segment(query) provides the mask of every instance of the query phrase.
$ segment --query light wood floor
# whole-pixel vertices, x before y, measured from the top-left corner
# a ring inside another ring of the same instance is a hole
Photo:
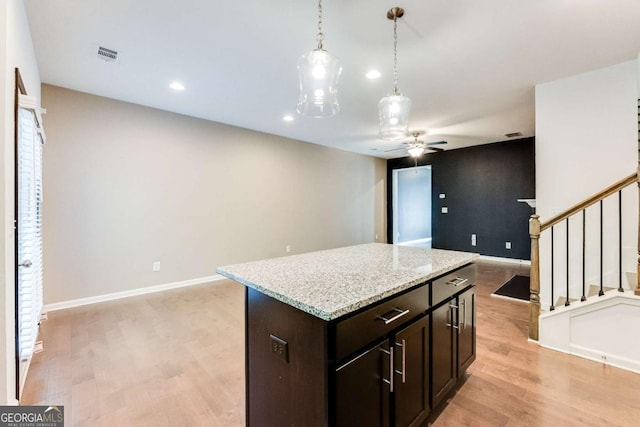
[[[67,425],[117,426],[244,426],[244,354],[242,285],[226,281],[50,313],[48,321],[43,323],[41,335],[45,343],[45,351],[34,356],[22,400],[23,404],[64,404]],[[483,261],[479,263],[477,286],[477,359],[469,369],[466,381],[431,420],[432,426],[640,426],[640,375],[538,347],[527,341],[528,304],[489,296],[495,289],[514,274],[529,274],[527,269],[517,265]]]

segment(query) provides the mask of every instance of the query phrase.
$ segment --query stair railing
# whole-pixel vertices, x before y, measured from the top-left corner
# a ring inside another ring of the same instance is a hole
[[[539,317],[541,312],[540,293],[540,251],[539,240],[543,231],[550,230],[551,234],[551,302],[550,310],[554,310],[553,296],[554,292],[554,257],[553,253],[555,232],[553,227],[561,222],[566,221],[567,277],[566,278],[567,288],[565,306],[570,305],[569,292],[569,217],[582,212],[582,272],[583,280],[581,301],[586,300],[585,291],[586,284],[585,273],[585,227],[586,209],[598,203],[600,208],[600,285],[599,296],[604,295],[603,278],[603,200],[617,193],[618,197],[619,229],[619,291],[623,291],[622,286],[622,222],[621,218],[622,212],[622,190],[636,182],[640,195],[640,163],[637,172],[617,182],[583,201],[541,223],[539,216],[535,214],[530,217],[529,228],[531,243],[530,300],[529,309],[530,313],[529,332],[529,339],[537,341],[539,336]],[[635,294],[640,296],[640,228],[639,226],[638,245],[637,280]],[[640,208],[638,222],[640,223]]]

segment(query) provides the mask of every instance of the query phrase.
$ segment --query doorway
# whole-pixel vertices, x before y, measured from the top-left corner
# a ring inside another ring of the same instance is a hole
[[[32,355],[36,349],[42,305],[43,277],[42,210],[42,146],[46,140],[42,125],[41,110],[38,99],[27,95],[18,69],[16,68],[14,149],[15,173],[14,179],[15,257],[15,323],[16,399],[20,400],[21,393],[29,367]]]
[[[393,243],[402,245],[424,247],[431,247],[432,235],[432,203],[431,199],[432,187],[432,172],[431,165],[411,168],[393,170],[392,181],[393,236]]]

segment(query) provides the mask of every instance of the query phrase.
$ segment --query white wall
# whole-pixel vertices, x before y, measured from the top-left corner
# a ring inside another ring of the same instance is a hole
[[[2,209],[0,233],[3,245],[0,245],[0,276],[3,282],[3,290],[0,294],[0,318],[5,320],[0,331],[0,404],[15,404],[15,387],[14,330],[15,326],[14,299],[14,232],[13,228],[14,212],[14,91],[15,84],[14,73],[15,66],[19,68],[28,93],[40,99],[40,78],[23,2],[19,0],[0,1],[0,100],[0,136],[2,143],[2,150],[0,150],[0,162],[3,166],[1,175],[0,198],[2,202]]]
[[[384,182],[387,163],[383,160],[158,110],[43,84],[43,106],[48,109],[44,121],[47,138],[44,155],[44,259],[45,303],[49,304],[212,276],[217,266],[285,255],[285,245],[291,245],[292,254],[369,242],[385,236],[385,201]],[[152,272],[153,261],[161,261],[161,271]]]
[[[543,221],[636,171],[637,165],[637,69],[636,60],[536,86],[536,172],[537,212]],[[626,220],[623,224],[623,271],[635,271],[637,243],[637,187],[623,192],[623,210]],[[617,286],[617,200],[613,200],[605,204],[604,245],[613,247],[605,250],[605,285]],[[597,208],[588,210],[587,228],[592,222],[596,227],[596,232],[587,232],[587,277],[590,284],[599,276],[599,232],[597,228],[599,212]],[[565,224],[557,226],[556,243],[556,296],[564,294],[566,270],[561,264],[565,258]],[[550,282],[550,237],[547,231],[541,240],[541,294],[546,309],[550,300],[547,290]],[[570,271],[573,297],[579,297],[581,293],[573,291],[582,287],[580,251],[571,256]],[[570,246],[580,249],[581,243],[581,218],[570,220],[571,235]]]

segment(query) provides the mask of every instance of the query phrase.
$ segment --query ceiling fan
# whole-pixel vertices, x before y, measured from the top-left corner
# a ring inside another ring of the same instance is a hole
[[[404,142],[402,146],[385,150],[383,149],[375,149],[375,151],[388,152],[403,150],[407,150],[409,154],[415,157],[419,156],[421,154],[426,150],[430,150],[436,152],[446,151],[444,149],[436,146],[441,145],[447,144],[447,141],[441,141],[429,142],[425,143],[425,142],[417,139],[426,133],[423,129],[409,132],[415,140]]]

